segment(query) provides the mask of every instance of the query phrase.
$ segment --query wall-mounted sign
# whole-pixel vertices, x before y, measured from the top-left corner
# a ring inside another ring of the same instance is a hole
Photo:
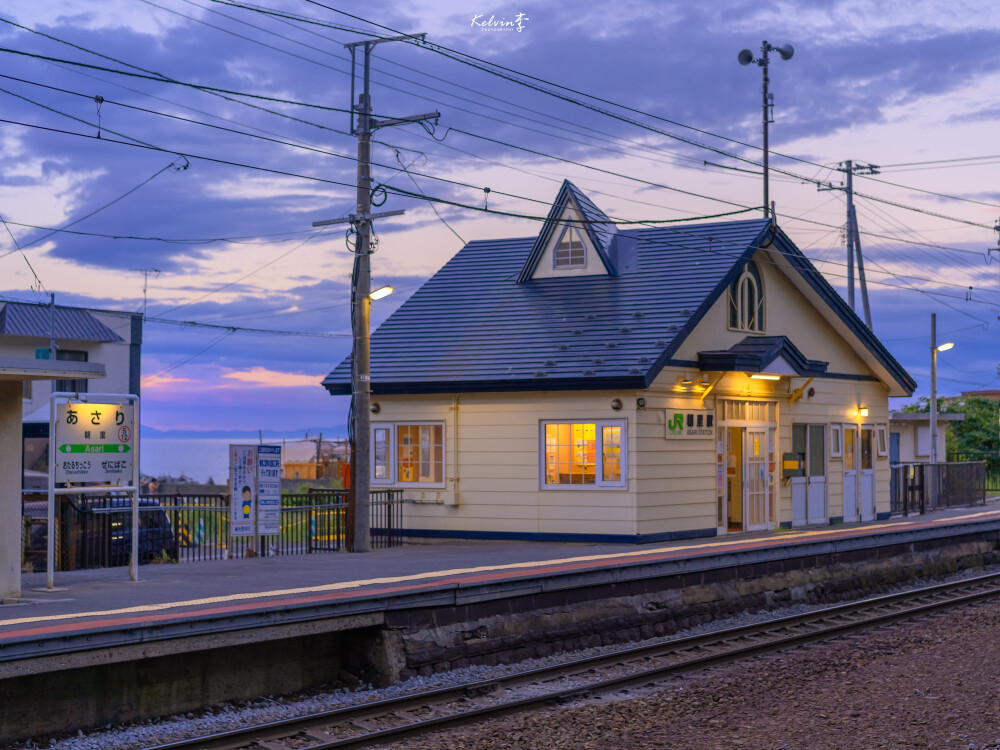
[[[59,403],[57,407],[53,456],[56,483],[95,483],[129,485],[132,480],[135,440],[134,409],[132,404],[102,404],[74,401]]]
[[[666,422],[665,438],[670,439],[690,439],[711,438],[715,437],[715,416],[712,410],[668,409],[665,414]]]
[[[281,533],[280,520],[281,485],[281,446],[262,446],[257,446],[257,469],[258,531],[259,535],[276,535]]]

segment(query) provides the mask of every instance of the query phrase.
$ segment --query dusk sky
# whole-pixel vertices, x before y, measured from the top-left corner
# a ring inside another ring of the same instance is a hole
[[[0,297],[116,309],[141,310],[147,295],[143,355],[143,422],[157,429],[300,430],[344,425],[348,399],[328,396],[319,381],[350,352],[349,281],[351,259],[342,225],[314,231],[311,222],[344,216],[355,208],[356,140],[349,135],[350,55],[343,45],[373,35],[426,32],[427,44],[392,42],[375,47],[372,104],[378,118],[441,112],[438,125],[385,127],[375,135],[373,178],[386,186],[383,210],[406,209],[406,215],[375,222],[379,245],[372,259],[374,286],[392,284],[397,293],[374,304],[373,323],[380,322],[469,240],[535,235],[563,179],[570,179],[612,217],[633,222],[761,215],[761,70],[736,62],[743,47],[759,55],[762,40],[796,48],[789,62],[772,53],[771,195],[781,227],[846,297],[845,192],[816,185],[843,182],[842,161],[879,165],[879,174],[855,176],[856,201],[875,332],[928,394],[930,313],[937,313],[938,336],[957,345],[939,357],[939,392],[997,387],[1000,362],[1000,255],[995,227],[1000,219],[1000,6],[989,0],[789,2],[735,0],[601,3],[353,2],[198,0],[6,0],[0,17]],[[535,218],[517,218],[475,210],[485,207]],[[433,204],[412,194],[441,198],[459,205]],[[520,27],[488,25],[518,18]]]

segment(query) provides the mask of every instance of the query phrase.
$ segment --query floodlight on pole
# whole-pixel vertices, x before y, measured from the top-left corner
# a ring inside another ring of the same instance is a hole
[[[374,301],[389,296],[395,289],[390,285],[386,285],[374,290],[369,294],[369,298]]]
[[[773,94],[768,93],[769,81],[768,67],[769,63],[769,52],[776,51],[783,60],[790,60],[794,54],[794,48],[790,43],[780,47],[773,46],[764,40],[761,47],[761,57],[755,59],[751,50],[745,49],[738,54],[738,62],[745,66],[755,62],[762,70],[763,75],[762,98],[763,150],[763,210],[765,219],[771,216],[768,179],[769,175],[769,155],[768,126],[773,120]]]
[[[931,342],[931,381],[930,388],[931,392],[929,405],[930,409],[930,442],[929,457],[931,465],[937,463],[938,456],[937,451],[938,434],[937,423],[937,356],[939,352],[948,351],[954,347],[954,342],[948,342],[937,345],[936,340],[936,314],[931,312],[931,326],[930,330]]]

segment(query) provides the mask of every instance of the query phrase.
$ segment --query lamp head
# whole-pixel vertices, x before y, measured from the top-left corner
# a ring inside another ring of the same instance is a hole
[[[936,347],[936,351],[941,352],[948,351],[954,347],[954,342],[946,342]]]

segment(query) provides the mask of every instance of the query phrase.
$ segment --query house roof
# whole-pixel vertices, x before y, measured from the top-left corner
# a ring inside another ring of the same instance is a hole
[[[916,384],[786,236],[765,219],[621,230],[608,237],[609,246],[618,251],[613,273],[533,279],[528,272],[541,237],[476,241],[467,244],[380,326],[371,338],[371,386],[373,394],[647,388],[698,322],[758,249],[771,245],[786,258],[791,273],[829,305],[844,327],[855,333],[869,353],[869,359],[898,384],[897,390],[912,391]],[[347,357],[322,382],[331,394],[350,394],[350,361]],[[553,231],[558,215],[554,208],[540,234]],[[566,182],[559,194],[576,198],[579,191]],[[824,366],[798,355],[801,366],[807,370]],[[778,345],[779,352],[789,353],[790,341]],[[762,362],[767,353],[753,355]]]
[[[52,308],[48,305],[29,303],[7,302],[0,307],[0,334],[48,339],[53,329]],[[54,306],[54,326],[55,338],[101,342],[123,342],[124,339],[98,320],[94,315],[83,309],[70,307]]]

